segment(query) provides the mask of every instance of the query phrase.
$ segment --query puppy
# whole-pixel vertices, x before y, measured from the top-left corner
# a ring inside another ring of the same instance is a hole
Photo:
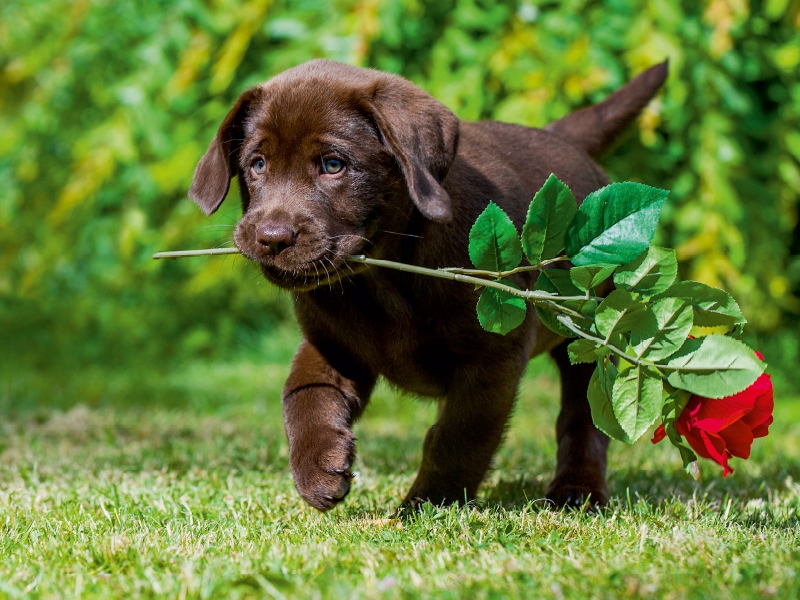
[[[296,312],[303,336],[283,392],[282,402],[294,484],[305,501],[320,510],[331,509],[348,494],[356,449],[351,427],[365,409],[379,375],[405,391],[440,401],[439,418],[426,434],[420,470],[403,503],[453,503],[473,499],[502,437],[526,363],[533,356],[550,351],[562,374],[562,406],[556,427],[558,450],[556,474],[546,494],[557,506],[609,500],[605,478],[608,438],[594,427],[585,393],[594,365],[569,365],[564,340],[543,326],[532,309],[521,326],[504,336],[482,330],[474,312],[479,293],[468,285],[345,262],[349,255],[360,254],[432,268],[471,266],[467,253],[469,228],[490,200],[501,206],[521,230],[530,200],[551,173],[567,183],[578,200],[609,182],[602,169],[592,160],[631,122],[661,86],[668,72],[666,63],[651,68],[599,104],[577,111],[541,130],[497,122],[464,122],[423,90],[399,76],[318,59],[289,70],[239,96],[197,167],[189,195],[208,214],[215,212],[225,198],[232,177],[237,176],[244,210],[233,237],[238,249],[259,265],[266,279],[294,294]],[[533,288],[536,275],[527,272],[513,279],[522,288]]]

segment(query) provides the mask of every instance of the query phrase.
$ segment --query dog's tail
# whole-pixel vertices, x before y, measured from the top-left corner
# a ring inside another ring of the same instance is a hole
[[[627,127],[647,104],[665,81],[668,71],[668,60],[646,70],[601,102],[574,112],[546,126],[545,129],[581,148],[591,156],[596,156],[606,149],[617,135]]]

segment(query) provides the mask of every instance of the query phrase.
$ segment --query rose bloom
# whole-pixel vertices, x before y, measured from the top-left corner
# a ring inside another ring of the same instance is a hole
[[[676,430],[688,443],[698,456],[713,460],[723,467],[725,477],[734,471],[727,462],[732,456],[748,459],[753,439],[767,435],[769,426],[773,421],[773,387],[770,376],[764,373],[749,387],[734,395],[720,399],[711,399],[693,395],[676,421]],[[658,443],[667,436],[662,423],[655,431],[652,443]],[[755,352],[759,359],[764,360],[760,352]]]

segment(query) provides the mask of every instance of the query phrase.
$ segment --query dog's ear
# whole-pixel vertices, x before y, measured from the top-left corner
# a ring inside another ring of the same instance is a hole
[[[244,137],[244,123],[249,107],[261,94],[260,88],[253,88],[242,93],[223,121],[216,135],[211,142],[208,149],[197,165],[189,192],[189,196],[208,216],[216,211],[227,195],[232,177],[238,173],[238,156]]]
[[[456,154],[459,135],[459,122],[456,116],[442,104],[424,91],[409,82],[398,77],[392,77],[377,84],[369,97],[364,100],[378,127],[384,143],[395,156],[404,175],[411,199],[415,205],[426,218],[439,222],[448,222],[453,218],[450,198],[441,185],[448,173]]]

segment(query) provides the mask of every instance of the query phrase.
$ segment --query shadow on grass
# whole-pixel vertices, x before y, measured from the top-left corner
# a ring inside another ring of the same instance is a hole
[[[621,508],[634,513],[657,517],[672,516],[691,519],[709,515],[747,528],[758,529],[766,527],[783,530],[792,530],[800,526],[800,488],[792,476],[800,471],[799,461],[777,457],[761,467],[758,475],[742,473],[735,481],[710,478],[706,481],[696,482],[683,472],[659,472],[630,469],[615,472],[610,479],[611,498],[607,508],[601,509],[601,513],[612,512]],[[526,474],[501,478],[481,490],[478,503],[489,508],[495,507],[507,510],[521,510],[526,507],[541,510],[555,509],[544,498],[551,473],[536,475]]]
[[[501,506],[507,509],[519,509],[531,503],[539,504],[543,507],[549,504],[545,498],[545,493],[551,477],[551,473],[543,473],[538,476],[531,476],[522,474],[512,477],[502,477],[492,484],[481,488],[479,495],[481,502],[489,506]]]

